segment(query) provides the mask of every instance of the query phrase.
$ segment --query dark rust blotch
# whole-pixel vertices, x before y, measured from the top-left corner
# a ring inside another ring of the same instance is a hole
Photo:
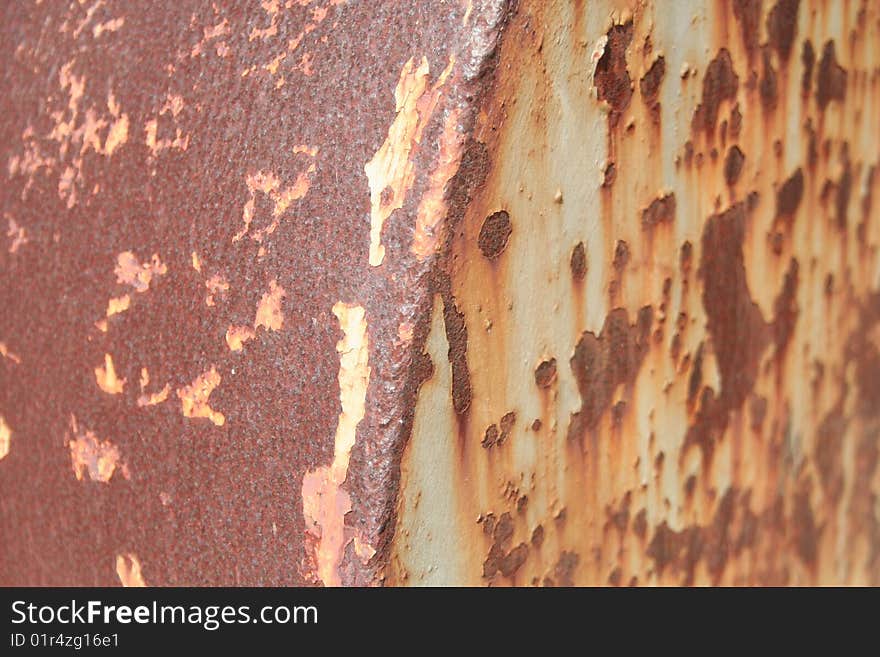
[[[695,131],[704,133],[710,137],[714,132],[721,103],[726,100],[731,101],[735,100],[739,84],[739,79],[734,69],[730,53],[726,48],[722,48],[709,64],[703,81],[702,96],[701,101],[694,113],[693,124]]]
[[[833,39],[824,44],[822,55],[818,65],[816,99],[820,109],[824,110],[831,101],[843,101],[846,92],[847,78],[847,71],[836,61],[835,46]]]
[[[642,212],[642,226],[646,228],[650,228],[662,223],[670,223],[675,219],[676,205],[676,199],[674,193],[670,193],[654,199]]]
[[[734,145],[729,148],[724,163],[724,175],[727,185],[731,187],[735,185],[739,178],[745,161],[745,155],[738,146]]]
[[[578,242],[572,250],[570,261],[570,266],[572,277],[575,282],[583,281],[587,272],[587,262],[585,246],[583,242]]]
[[[540,363],[534,372],[535,381],[539,388],[549,388],[556,379],[557,373],[557,366],[555,358],[551,358]]]
[[[502,210],[492,214],[485,219],[481,228],[478,239],[478,246],[484,256],[489,259],[495,259],[506,249],[512,230],[509,214],[506,211]]]
[[[783,62],[787,61],[791,53],[795,38],[800,0],[779,0],[772,8],[769,13],[766,22],[769,44],[776,51]]]
[[[629,46],[633,37],[633,25],[632,21],[611,26],[607,34],[608,39],[602,55],[595,66],[594,82],[599,100],[608,102],[610,107],[609,118],[609,124],[612,129],[616,127],[623,112],[629,105],[633,93],[632,82],[626,63],[626,50]]]

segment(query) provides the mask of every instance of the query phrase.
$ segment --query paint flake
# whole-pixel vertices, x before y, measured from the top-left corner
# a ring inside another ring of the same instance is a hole
[[[223,414],[212,409],[209,405],[208,401],[211,394],[221,381],[221,377],[213,366],[210,370],[198,376],[190,386],[186,386],[177,390],[177,396],[181,400],[183,416],[190,418],[207,418],[217,426],[224,426],[225,418]]]
[[[302,503],[306,523],[307,543],[313,553],[311,557],[316,571],[312,575],[328,586],[339,586],[341,582],[338,570],[346,542],[344,516],[351,508],[349,493],[341,488],[347,477],[350,454],[355,442],[357,426],[364,417],[366,396],[370,373],[368,362],[369,348],[364,307],[338,302],[332,307],[344,334],[336,347],[340,360],[338,377],[341,406],[334,443],[334,458],[332,464],[306,473],[302,485]]]

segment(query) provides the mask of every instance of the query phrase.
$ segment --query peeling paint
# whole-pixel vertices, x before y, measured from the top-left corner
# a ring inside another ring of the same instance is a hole
[[[123,587],[147,587],[143,577],[141,565],[139,560],[134,554],[128,553],[123,555],[121,554],[116,556],[116,573]]]
[[[87,430],[80,431],[75,416],[70,417],[70,433],[66,436],[65,440],[69,449],[72,467],[77,480],[81,481],[87,476],[92,481],[102,483],[109,483],[114,474],[118,470],[126,480],[130,477],[127,466],[120,462],[120,453],[118,448],[108,440],[102,440],[96,436],[94,432]]]
[[[379,149],[364,167],[369,182],[371,205],[371,220],[369,262],[372,266],[381,266],[385,255],[385,247],[381,244],[382,227],[394,211],[401,208],[414,181],[414,153],[421,141],[422,133],[439,99],[440,91],[450,74],[455,61],[453,57],[433,86],[428,90],[429,65],[426,57],[422,57],[416,65],[416,58],[410,58],[402,68],[395,92],[395,117],[388,129],[387,137]],[[443,187],[439,178],[432,185],[432,189],[427,196],[427,204],[420,213],[423,232],[437,222],[436,209],[442,202]],[[438,177],[448,179],[452,174],[450,161],[455,158],[446,153],[451,144],[442,149],[445,164],[441,165]]]
[[[130,251],[124,251],[117,256],[117,263],[114,270],[118,283],[130,286],[137,292],[142,293],[147,291],[154,277],[164,275],[168,272],[166,264],[162,263],[157,254],[153,254],[148,262],[140,263],[137,257]]]
[[[334,442],[334,456],[332,464],[305,473],[302,486],[302,501],[307,531],[309,558],[314,569],[314,576],[326,586],[337,586],[341,584],[338,569],[345,546],[352,539],[348,538],[344,523],[345,514],[352,508],[349,493],[342,487],[346,480],[351,451],[355,443],[357,427],[365,415],[365,403],[370,374],[367,326],[364,307],[338,302],[332,307],[344,334],[336,347],[340,357],[340,364],[338,377],[341,407]]]
[[[113,361],[110,354],[105,354],[104,361],[105,365],[96,367],[94,371],[97,384],[101,390],[108,394],[122,394],[126,380],[117,377]]]
[[[6,457],[10,451],[12,432],[4,417],[0,414],[0,460]]]
[[[211,408],[208,402],[210,396],[213,391],[221,383],[221,376],[212,365],[210,370],[200,375],[189,385],[177,390],[177,395],[180,400],[184,417],[193,418],[207,418],[217,426],[224,426],[225,418],[222,413]]]

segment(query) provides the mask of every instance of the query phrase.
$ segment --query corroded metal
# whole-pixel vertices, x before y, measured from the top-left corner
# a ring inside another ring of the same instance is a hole
[[[539,585],[880,583],[880,220],[877,200],[880,151],[880,12],[876,3],[737,0],[726,2],[542,2],[522,0],[505,31],[494,86],[483,100],[473,139],[472,201],[453,221],[447,250],[437,265],[444,283],[436,299],[426,349],[436,371],[420,390],[411,440],[403,457],[397,530],[387,572],[391,582]]]
[[[95,1],[5,5],[0,30],[4,246],[0,253],[0,584],[761,584],[880,583],[880,223],[876,201],[880,179],[880,12],[873,2],[801,0],[656,3],[645,0],[456,0],[432,2],[292,0],[144,5]]]
[[[413,328],[445,205],[443,192],[473,121],[472,108],[505,11],[501,1],[431,2],[292,0],[151,3],[91,0],[84,2],[5,2],[0,10],[0,133],[3,228],[0,255],[0,575],[1,584],[337,584],[370,582],[392,532],[399,454],[412,411]]]

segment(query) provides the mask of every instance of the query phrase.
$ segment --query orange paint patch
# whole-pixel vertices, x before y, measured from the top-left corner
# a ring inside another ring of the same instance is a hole
[[[441,87],[445,84],[454,63],[453,57],[432,88],[428,91],[429,66],[427,58],[423,57],[417,67],[412,57],[404,66],[395,91],[396,115],[388,130],[386,139],[374,156],[363,166],[369,181],[371,204],[371,222],[369,260],[370,265],[377,266],[383,262],[385,250],[381,242],[381,232],[385,222],[395,210],[401,208],[414,181],[413,155],[421,141],[422,132],[427,124],[441,95]]]
[[[218,274],[214,274],[204,283],[209,292],[206,296],[205,301],[206,305],[211,306],[215,306],[215,296],[224,296],[230,287],[229,284],[223,276]]]
[[[311,160],[306,168],[298,174],[294,184],[282,189],[280,179],[272,172],[259,171],[246,177],[246,182],[249,192],[249,197],[243,208],[242,215],[244,226],[233,238],[233,243],[248,235],[255,241],[259,243],[267,236],[272,234],[278,227],[281,215],[289,208],[292,203],[305,197],[310,189],[310,175],[316,171],[316,166],[313,160],[318,149],[305,146],[298,146],[294,148],[294,154],[304,154]],[[268,195],[273,204],[271,220],[268,226],[249,232],[255,213],[257,192]]]
[[[21,362],[20,357],[8,349],[8,347],[5,342],[0,342],[0,354],[3,358],[7,359],[16,364],[20,364]]]
[[[419,206],[412,248],[412,251],[421,261],[433,254],[438,245],[440,223],[446,215],[447,207],[444,195],[446,185],[458,170],[462,155],[464,142],[463,136],[458,130],[459,110],[450,112],[445,122],[444,129],[440,139],[440,152],[436,166],[430,176],[428,189],[423,196]]]
[[[140,263],[133,253],[128,251],[118,254],[115,271],[118,283],[132,286],[138,293],[147,291],[154,276],[167,274],[167,266],[162,263],[157,254],[153,254],[149,262]]]
[[[125,587],[145,587],[147,586],[143,578],[142,573],[141,565],[137,557],[130,553],[123,555],[117,555],[116,560],[116,571],[121,583]]]
[[[346,479],[351,451],[355,442],[357,426],[365,415],[365,402],[370,373],[368,362],[369,347],[364,307],[337,302],[332,309],[339,321],[345,337],[336,346],[340,359],[338,378],[342,410],[338,419],[332,464],[309,472],[303,478],[302,491],[303,511],[306,523],[306,540],[316,571],[313,575],[327,586],[337,586],[341,584],[338,568],[341,561],[347,538],[344,523],[345,514],[352,508],[349,494],[341,488]]]
[[[243,347],[244,343],[254,338],[255,336],[255,331],[251,327],[245,326],[230,326],[227,331],[225,338],[228,346],[231,351],[240,351]]]
[[[278,32],[279,8],[279,4],[278,0],[262,0],[261,5],[263,9],[268,15],[271,23],[265,28],[259,28],[253,27],[249,36],[249,41],[253,41],[257,39],[266,39],[275,36]]]
[[[256,337],[256,330],[262,327],[272,331],[282,330],[284,319],[283,313],[281,308],[282,302],[286,295],[285,291],[274,278],[269,284],[269,291],[263,295],[257,307],[253,327],[245,326],[230,326],[226,333],[226,341],[231,351],[240,351],[243,347],[244,343]]]
[[[150,378],[148,369],[144,367],[141,371],[140,382],[141,395],[138,397],[137,404],[140,407],[153,406],[166,401],[170,394],[171,387],[167,383],[159,392],[153,393],[146,393],[145,390],[150,382]]]
[[[120,463],[120,453],[117,447],[109,441],[100,440],[92,431],[79,431],[75,417],[71,415],[71,429],[73,436],[67,435],[66,441],[69,448],[72,466],[76,479],[82,481],[87,474],[90,480],[102,483],[108,483],[118,468],[124,478],[129,479],[128,467]]]
[[[106,313],[106,318],[123,312],[129,309],[131,300],[129,295],[127,294],[120,297],[112,298],[108,301],[108,305]]]
[[[191,255],[193,268],[199,273],[201,273],[202,269],[201,261],[197,253],[194,250]]]
[[[414,324],[410,322],[404,322],[399,325],[398,330],[398,339],[400,343],[408,343],[412,341],[414,333]]]
[[[113,19],[97,25],[92,30],[94,38],[99,38],[104,32],[114,32],[120,29],[125,24],[125,17],[118,17],[120,18]]]
[[[24,228],[18,225],[16,221],[10,217],[7,217],[8,225],[7,236],[12,239],[8,249],[9,253],[16,253],[20,247],[28,242],[27,234]]]
[[[126,142],[128,137],[129,120],[127,114],[122,114],[113,94],[111,93],[108,98],[108,109],[115,120],[110,129],[103,148],[103,153],[108,156],[112,155],[115,150]]]
[[[97,384],[103,391],[109,394],[119,394],[123,392],[124,385],[126,381],[125,379],[119,379],[116,374],[112,358],[110,354],[105,354],[105,363],[104,367],[99,366],[94,369]]]
[[[208,419],[217,426],[224,426],[225,418],[223,414],[212,409],[208,403],[210,395],[221,382],[221,377],[213,366],[210,370],[197,377],[191,385],[177,390],[177,395],[182,404],[182,412],[185,417],[192,418],[204,418]]]
[[[277,331],[282,329],[284,319],[281,307],[282,300],[286,295],[285,290],[273,279],[269,285],[269,291],[263,295],[257,309],[254,328],[264,327],[270,330]]]
[[[0,459],[6,458],[10,450],[12,431],[2,415],[0,415]]]

